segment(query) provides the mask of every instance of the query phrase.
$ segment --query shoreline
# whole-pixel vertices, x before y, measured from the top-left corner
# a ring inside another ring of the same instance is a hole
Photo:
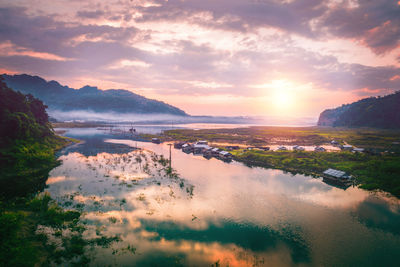
[[[396,145],[400,131],[396,130],[362,129],[357,129],[322,127],[306,127],[296,128],[297,133],[292,133],[293,127],[263,127],[227,129],[179,130],[169,130],[160,135],[146,135],[147,138],[158,137],[163,141],[174,142],[194,142],[200,140],[207,140],[211,144],[220,144],[220,148],[227,150],[233,155],[233,159],[247,165],[281,170],[294,174],[302,174],[314,177],[324,177],[323,172],[330,168],[341,170],[354,177],[358,187],[368,190],[382,190],[400,198],[400,182],[397,178],[400,174],[400,146]],[[366,151],[361,153],[340,150],[323,152],[307,151],[276,151],[248,150],[244,148],[254,145],[268,146],[273,144],[266,142],[272,138],[283,140],[278,144],[287,146],[292,145],[300,145],[327,146],[331,140],[337,140],[340,144],[365,145]],[[230,150],[225,147],[237,145],[240,149]],[[370,141],[375,134],[375,142]],[[310,143],[313,139],[315,143]]]

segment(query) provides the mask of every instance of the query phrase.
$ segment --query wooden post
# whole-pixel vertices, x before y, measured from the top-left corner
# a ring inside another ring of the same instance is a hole
[[[169,148],[169,171],[171,175],[172,173],[172,165],[171,167],[172,157],[171,150],[172,144],[168,144]]]

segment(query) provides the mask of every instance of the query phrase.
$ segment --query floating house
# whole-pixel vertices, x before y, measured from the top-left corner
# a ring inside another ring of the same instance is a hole
[[[223,151],[219,152],[219,157],[220,159],[229,161],[232,160],[232,154],[227,151]]]
[[[293,150],[296,151],[304,151],[305,149],[305,148],[301,146],[295,145],[294,147],[293,145]]]
[[[323,178],[326,182],[331,183],[338,185],[345,186],[350,186],[353,181],[352,176],[347,174],[346,173],[346,172],[329,168],[325,171],[323,173]]]
[[[324,147],[318,146],[314,148],[314,151],[317,152],[325,152],[326,150]]]
[[[222,150],[218,148],[212,148],[211,151],[211,155],[214,157],[218,157],[219,156],[219,152]]]
[[[211,149],[211,147],[206,144],[197,142],[193,146],[193,153],[196,154],[203,154],[204,152],[205,151]]]
[[[203,145],[208,145],[208,141],[202,140],[197,142],[196,143],[196,144]]]
[[[189,153],[193,152],[193,147],[189,144],[185,143],[187,144],[182,145],[182,151],[185,153]]]
[[[174,143],[174,148],[178,149],[182,149],[182,146],[186,143],[184,142],[178,142]]]
[[[203,152],[203,157],[208,158],[206,159],[210,159],[213,155],[212,154],[212,150],[214,149],[211,148],[206,150]]]
[[[161,143],[160,139],[156,138],[152,138],[151,142],[156,144],[160,144]]]

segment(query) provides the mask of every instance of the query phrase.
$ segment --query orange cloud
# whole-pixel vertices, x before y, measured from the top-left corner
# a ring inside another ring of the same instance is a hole
[[[3,68],[0,68],[0,74],[8,74],[10,75],[17,74],[20,72],[18,72],[11,70]]]
[[[70,59],[63,57],[58,56],[54,54],[42,52],[38,52],[30,50],[26,48],[17,46],[12,43],[13,42],[7,41],[6,42],[0,43],[0,55],[7,56],[25,56],[43,59],[47,60],[64,61],[70,60]]]
[[[396,75],[392,77],[391,76],[390,81],[394,81],[400,79],[400,75]],[[400,4],[400,1],[399,2]]]

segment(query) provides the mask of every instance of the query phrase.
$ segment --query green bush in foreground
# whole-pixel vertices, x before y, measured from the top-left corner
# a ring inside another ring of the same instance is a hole
[[[55,203],[48,194],[40,194],[34,198],[23,201],[14,202],[12,208],[7,205],[2,207],[0,214],[0,234],[1,238],[0,247],[0,266],[33,266],[38,263],[41,265],[51,265],[52,262],[60,264],[61,262],[66,261],[80,265],[87,261],[84,248],[88,243],[83,239],[82,234],[84,229],[79,220],[81,213],[76,211],[65,211]],[[56,246],[48,242],[48,234],[38,232],[38,225],[48,227],[54,231],[54,236],[61,239],[63,244],[62,248]],[[68,235],[61,234],[64,230],[68,230]]]

